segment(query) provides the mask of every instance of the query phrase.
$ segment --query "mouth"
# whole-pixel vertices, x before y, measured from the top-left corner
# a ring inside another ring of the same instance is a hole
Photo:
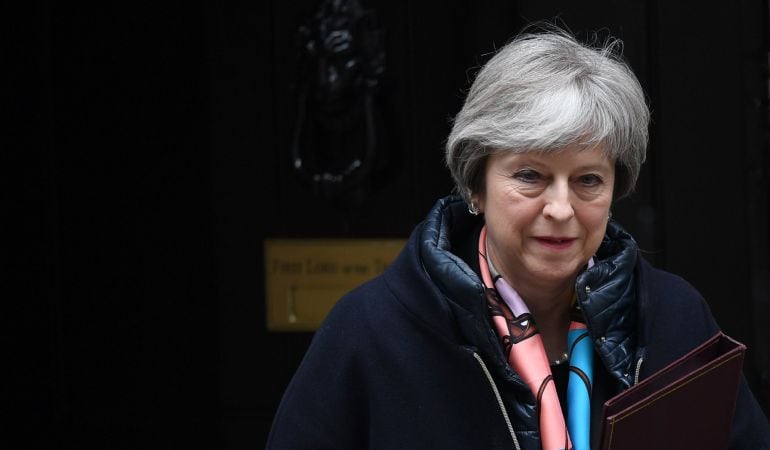
[[[576,240],[575,238],[563,237],[541,236],[535,238],[535,240],[544,246],[555,249],[565,249],[571,246],[572,243]]]

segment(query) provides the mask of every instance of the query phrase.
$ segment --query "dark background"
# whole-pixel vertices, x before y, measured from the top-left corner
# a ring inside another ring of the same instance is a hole
[[[725,331],[748,345],[745,373],[767,412],[770,408],[770,302],[768,264],[768,14],[766,1],[702,2],[631,1],[363,1],[376,13],[384,33],[386,70],[377,104],[385,124],[376,180],[362,192],[364,202],[328,201],[299,183],[290,165],[289,150],[296,108],[295,69],[297,28],[318,6],[317,1],[133,2],[78,5],[71,2],[24,2],[2,10],[3,185],[1,330],[3,384],[0,449],[250,449],[263,447],[275,408],[312,335],[266,330],[262,243],[267,237],[405,237],[436,199],[452,187],[442,162],[442,145],[475,69],[529,20],[559,18],[577,33],[606,30],[626,41],[625,54],[639,76],[652,104],[651,146],[636,194],[616,206],[613,216],[632,230],[654,264],[684,276],[703,293]]]

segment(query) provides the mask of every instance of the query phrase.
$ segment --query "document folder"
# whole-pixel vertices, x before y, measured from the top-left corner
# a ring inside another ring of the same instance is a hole
[[[601,444],[601,450],[661,450],[676,449],[723,450],[727,449],[730,430],[746,346],[719,331],[710,339],[649,377],[605,402]]]

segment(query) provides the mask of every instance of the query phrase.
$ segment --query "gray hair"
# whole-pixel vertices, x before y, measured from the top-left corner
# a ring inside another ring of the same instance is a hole
[[[616,164],[615,200],[633,192],[641,166],[645,159],[648,140],[649,109],[641,85],[631,69],[622,58],[622,41],[609,37],[600,45],[580,43],[568,32],[552,26],[543,32],[524,32],[500,49],[480,70],[467,95],[464,105],[455,118],[446,145],[446,163],[455,182],[455,189],[469,204],[471,194],[484,191],[484,167],[489,154],[501,151],[519,153],[531,151],[557,151],[575,143],[586,149],[602,144],[607,155]]]

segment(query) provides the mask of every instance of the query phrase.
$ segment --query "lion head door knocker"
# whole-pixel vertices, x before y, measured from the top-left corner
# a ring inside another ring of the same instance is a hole
[[[363,9],[356,0],[325,0],[308,23],[300,27],[298,32],[299,56],[296,87],[297,107],[292,140],[292,153],[293,167],[302,182],[311,187],[315,194],[327,200],[340,201],[361,201],[367,190],[377,159],[382,157],[384,145],[382,127],[383,119],[376,100],[384,70],[384,52],[382,46],[382,32],[377,28],[374,13]]]

